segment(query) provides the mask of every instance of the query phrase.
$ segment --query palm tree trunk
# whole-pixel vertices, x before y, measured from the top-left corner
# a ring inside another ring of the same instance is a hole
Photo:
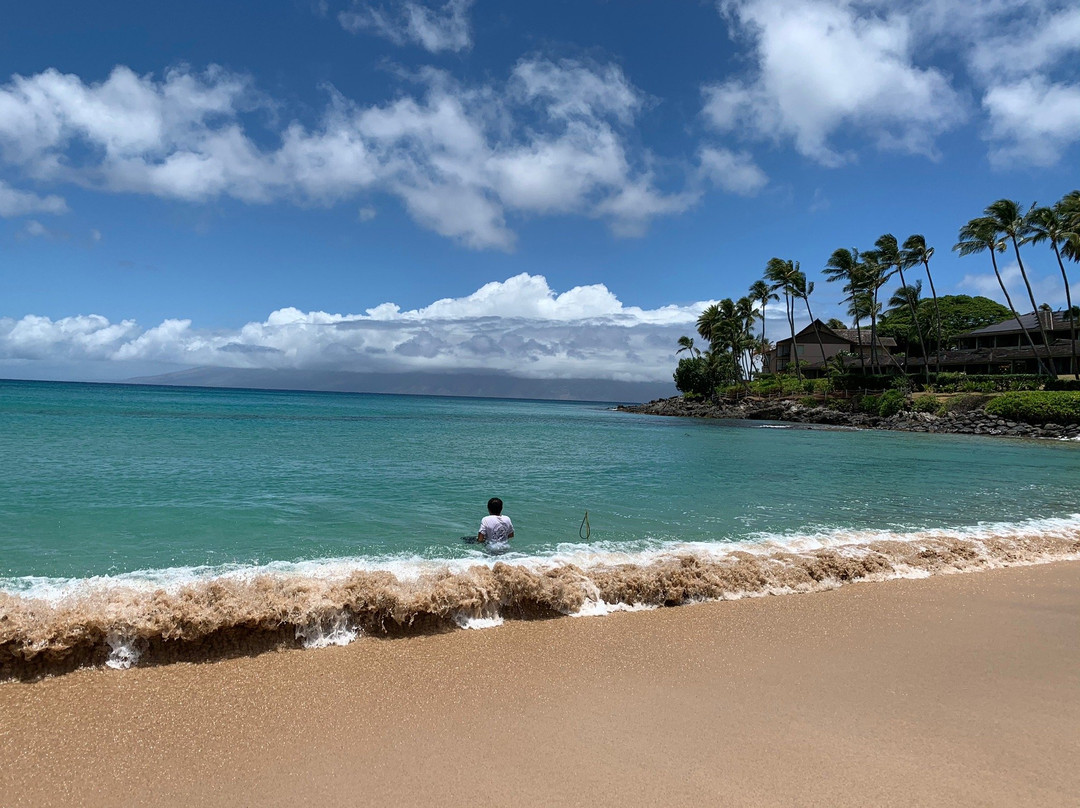
[[[822,366],[822,376],[825,377],[825,352],[823,343],[821,337],[820,330],[816,327],[816,322],[813,316],[808,299],[808,296],[803,298],[807,309],[811,324],[814,328],[815,333],[821,354]]]
[[[1025,286],[1027,291],[1046,352],[1047,358],[1047,362],[1050,366],[1051,370],[1051,375],[1057,376],[1053,371],[1053,362],[1051,349],[1049,340],[1033,294],[1032,288],[1029,281],[1019,252],[1018,243],[1015,238],[1011,238],[1018,263]]]
[[[871,352],[871,371],[876,375],[880,374],[880,368],[877,351],[876,317],[878,304],[878,287],[875,286],[872,297],[871,318],[871,344],[870,348]]]
[[[857,338],[859,346],[859,352],[861,371],[865,377],[865,356],[861,332],[861,319],[857,316],[855,316],[855,325],[857,334]]]
[[[766,350],[767,343],[765,337],[766,330],[765,325],[765,319],[766,301],[762,300],[761,318],[762,320],[761,345],[761,351],[762,371],[763,373],[767,371],[766,364]]]
[[[1022,322],[1019,315],[1012,302],[1006,287],[1001,277],[993,250],[991,248],[990,253],[994,271],[1000,287],[1005,297],[1008,306],[1012,312],[1015,320],[1023,333],[1037,361],[1037,365],[1040,371],[1045,373],[1046,369],[1044,364],[1038,354],[1030,334]],[[1036,318],[1038,313],[1036,310]]]
[[[789,362],[794,363],[797,378],[801,383],[802,379],[801,370],[799,367],[795,338],[794,315],[794,301],[789,292],[785,291],[785,302],[786,306],[791,338],[791,343],[789,349]]]
[[[916,308],[909,294],[904,296],[907,297],[908,306],[913,318],[913,322],[920,345],[924,355],[924,377],[927,384],[929,384],[929,364],[926,344],[920,327]],[[903,289],[908,287],[903,272],[902,264],[896,264]],[[905,369],[907,364],[907,360],[905,360]]]
[[[1052,246],[1062,274],[1067,303],[1067,314],[1070,324],[1071,358],[1070,371],[1076,379],[1080,379],[1080,366],[1078,366],[1076,324],[1074,316],[1068,277],[1056,241],[1052,241]]]
[[[941,373],[941,354],[942,350],[941,319],[936,290],[929,267],[928,259],[924,259],[923,262],[928,279],[932,295],[936,325],[936,331],[937,341],[935,353],[935,374]]]

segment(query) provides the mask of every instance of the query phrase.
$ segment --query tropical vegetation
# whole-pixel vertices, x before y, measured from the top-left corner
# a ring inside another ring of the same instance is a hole
[[[902,243],[891,232],[880,235],[869,249],[841,247],[833,251],[821,270],[827,283],[842,283],[847,315],[852,318],[858,348],[856,369],[852,355],[841,354],[825,364],[825,388],[856,370],[869,383],[872,378],[906,374],[906,368],[880,347],[882,338],[894,338],[903,357],[922,357],[919,381],[926,386],[941,376],[942,357],[959,334],[1011,318],[1016,321],[1043,377],[1056,381],[1052,368],[1050,338],[1042,318],[1036,317],[1037,333],[1028,328],[1003,281],[997,255],[1010,249],[1016,261],[1031,311],[1040,311],[1024,260],[1024,252],[1036,246],[1049,247],[1055,257],[1064,286],[1072,347],[1069,367],[1074,379],[1080,380],[1076,333],[1080,310],[1073,305],[1066,262],[1080,262],[1080,191],[1072,191],[1050,206],[1024,206],[1007,198],[995,201],[959,228],[957,242],[952,249],[963,256],[986,252],[1007,305],[1001,305],[986,298],[937,294],[930,263],[935,251],[920,233],[909,235]],[[793,375],[793,390],[802,393],[817,391],[817,385],[803,386],[803,364],[795,353],[795,322],[803,307],[811,322],[815,321],[811,300],[815,286],[795,259],[774,257],[765,262],[763,277],[752,284],[743,298],[725,298],[705,309],[696,323],[703,350],[689,336],[679,338],[677,353],[686,353],[674,375],[678,390],[689,395],[713,397],[734,389],[752,393],[770,377]],[[788,328],[788,355],[776,357],[778,367],[769,367],[770,349],[764,318],[767,305],[783,302]],[[846,330],[845,323],[833,317],[825,326],[834,330]],[[822,357],[826,354],[819,329],[815,329]],[[909,273],[921,268],[927,283]],[[895,277],[900,284],[890,291],[886,289]],[[781,381],[769,385],[783,391],[786,385]],[[900,386],[906,390],[914,379]]]

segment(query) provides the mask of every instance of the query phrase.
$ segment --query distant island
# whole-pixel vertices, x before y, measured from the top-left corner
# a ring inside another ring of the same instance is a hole
[[[599,379],[538,379],[517,377],[502,372],[440,373],[380,373],[304,370],[241,369],[216,367],[202,367],[167,374],[127,379],[127,383],[157,385],[393,394],[603,402],[607,403],[640,402],[673,395],[676,391],[673,382],[628,382]]]

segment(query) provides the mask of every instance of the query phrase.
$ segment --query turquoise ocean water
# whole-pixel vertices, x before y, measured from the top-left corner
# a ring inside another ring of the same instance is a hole
[[[733,542],[835,531],[909,531],[1068,516],[1079,511],[1080,445],[964,436],[768,428],[758,423],[670,419],[619,413],[604,404],[22,382],[1,382],[0,404],[0,582],[10,590],[24,577],[77,578],[165,568],[246,565],[348,557],[437,559],[470,557],[480,552],[459,539],[475,532],[489,496],[501,496],[516,527],[515,551],[535,556],[554,553],[567,543],[643,549],[674,541]],[[586,509],[592,533],[587,544],[578,537]]]
[[[144,649],[247,627],[264,632],[292,626],[303,645],[351,641],[358,633],[444,620],[470,628],[499,623],[502,613],[592,613],[720,597],[807,591],[844,582],[1080,557],[1080,443],[960,436],[795,428],[780,424],[659,418],[617,412],[605,404],[3,381],[0,388],[0,674],[48,659],[102,660],[107,640],[110,664],[130,665]],[[489,496],[501,496],[517,530],[511,552],[495,559],[460,537],[476,532]],[[590,533],[583,539],[582,518],[588,510]]]

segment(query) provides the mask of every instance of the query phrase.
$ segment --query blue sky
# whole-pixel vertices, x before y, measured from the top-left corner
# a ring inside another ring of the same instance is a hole
[[[881,233],[926,235],[939,292],[999,295],[985,255],[961,259],[950,252],[958,227],[999,197],[1049,204],[1080,184],[1080,8],[1059,2],[846,2],[839,0],[444,2],[85,3],[45,1],[8,7],[0,37],[0,377],[110,379],[203,365],[363,371],[497,369],[534,377],[590,377],[642,381],[669,380],[676,341],[708,301],[742,295],[773,256],[796,259],[818,285],[813,300],[820,317],[839,316],[840,291],[816,275],[836,247],[869,247]],[[1041,301],[1064,304],[1059,274],[1049,250],[1033,248],[1026,255]],[[772,335],[783,318],[778,308],[768,312]],[[1018,285],[1017,270],[1005,256],[1006,277]]]

